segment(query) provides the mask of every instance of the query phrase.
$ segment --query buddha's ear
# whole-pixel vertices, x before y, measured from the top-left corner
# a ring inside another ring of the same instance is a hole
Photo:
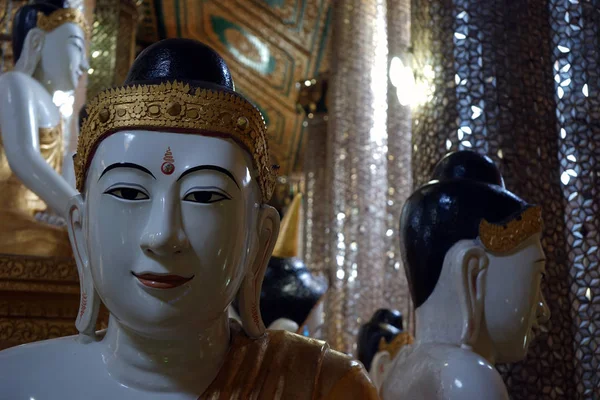
[[[28,75],[33,75],[41,58],[42,50],[46,37],[46,32],[38,28],[33,28],[27,33],[20,56],[15,65],[15,69]]]
[[[265,332],[265,328],[260,311],[260,298],[263,279],[270,258],[278,236],[280,220],[279,214],[273,207],[263,204],[259,212],[257,224],[258,234],[257,250],[244,279],[238,293],[239,299],[239,313],[242,324],[247,335],[254,338],[261,336]]]
[[[392,361],[392,357],[388,351],[380,351],[375,354],[371,363],[371,367],[369,371],[369,375],[371,378],[378,392],[380,391],[382,386],[389,371],[390,365]]]
[[[67,224],[69,236],[78,271],[80,283],[80,304],[76,322],[76,327],[80,333],[80,340],[85,342],[96,339],[95,329],[99,311],[100,303],[100,299],[95,289],[92,276],[83,225],[85,204],[81,194],[73,197],[69,200],[67,216]]]
[[[458,281],[459,287],[459,298],[463,299],[461,304],[463,319],[463,329],[461,337],[461,347],[471,347],[477,339],[482,322],[485,291],[485,280],[489,259],[484,249],[476,242],[464,241],[462,247],[458,253],[459,277]]]

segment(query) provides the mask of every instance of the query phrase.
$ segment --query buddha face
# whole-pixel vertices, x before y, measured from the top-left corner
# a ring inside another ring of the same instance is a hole
[[[497,362],[514,362],[525,358],[532,336],[532,328],[547,321],[549,317],[549,311],[540,288],[541,281],[545,271],[545,258],[540,239],[540,234],[528,238],[514,253],[506,255],[496,255],[488,253],[489,263],[486,276],[484,311],[485,322],[496,353]]]
[[[215,137],[147,131],[123,131],[111,135],[99,144],[87,173],[82,234],[96,290],[111,313],[123,324],[139,333],[158,338],[186,326],[209,323],[224,313],[238,291],[249,264],[258,253],[257,222],[260,206],[260,191],[252,175],[252,164],[248,155],[235,142]]]
[[[55,90],[72,91],[76,89],[82,75],[86,72],[89,67],[85,49],[84,33],[79,25],[72,23],[65,23],[50,32],[46,33],[41,50],[40,66],[43,71],[43,76],[48,79]]]

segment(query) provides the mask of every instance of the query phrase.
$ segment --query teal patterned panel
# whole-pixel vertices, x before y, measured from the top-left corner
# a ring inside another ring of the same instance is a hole
[[[211,16],[211,22],[213,31],[217,34],[218,38],[238,61],[264,75],[269,75],[275,70],[275,59],[271,55],[268,46],[257,37],[247,32],[241,27],[219,16]],[[226,32],[231,29],[235,30],[244,35],[248,40],[256,49],[260,55],[260,61],[253,60],[244,55],[242,51],[238,50],[235,46],[228,41]]]

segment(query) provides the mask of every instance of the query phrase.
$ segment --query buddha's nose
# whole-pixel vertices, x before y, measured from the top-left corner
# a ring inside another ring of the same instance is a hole
[[[84,73],[88,71],[90,67],[88,60],[86,56],[83,56],[81,62],[79,66],[82,73]]]
[[[175,199],[161,198],[153,206],[150,218],[142,235],[140,245],[144,252],[155,255],[166,256],[183,253],[190,247],[189,241],[183,228],[181,211],[179,202]]]

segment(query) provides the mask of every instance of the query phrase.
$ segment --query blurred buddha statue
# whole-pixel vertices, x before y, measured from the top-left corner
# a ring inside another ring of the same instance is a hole
[[[85,50],[85,40],[88,29],[83,15],[79,10],[63,7],[62,1],[51,1],[36,1],[17,10],[13,23],[12,42],[16,63],[13,70],[0,75],[0,221],[0,254],[71,257],[72,253],[66,229],[35,220],[35,215],[42,215],[45,221],[57,224],[65,215],[69,198],[77,195],[77,191],[60,175],[63,159],[63,127],[61,114],[52,97],[59,92],[73,92],[88,66]]]
[[[549,312],[540,288],[545,269],[545,258],[540,239],[542,228],[541,208],[527,203],[506,189],[499,171],[490,159],[472,152],[463,151],[449,154],[437,164],[429,183],[418,189],[405,203],[400,224],[400,235],[405,268],[416,313],[416,332],[414,345],[406,343],[396,355],[374,361],[372,368],[381,368],[386,372],[380,393],[384,400],[407,399],[415,400],[460,399],[509,400],[507,390],[494,364],[520,361],[525,357],[533,335],[532,328],[548,319]]]
[[[378,352],[388,349],[398,336],[409,335],[403,332],[402,315],[400,311],[381,308],[374,313],[369,322],[361,326],[358,332],[357,352],[359,361],[362,362],[372,379],[375,387],[381,386],[382,381],[378,383],[377,379],[379,375],[373,376],[378,371],[373,371],[372,367],[372,363]]]
[[[377,394],[362,366],[323,342],[284,331],[265,331],[260,309],[261,285],[267,264],[275,245],[280,223],[277,211],[268,205],[277,171],[270,163],[265,122],[257,108],[235,90],[230,72],[223,59],[211,48],[190,39],[168,39],[147,47],[135,60],[123,87],[106,90],[88,102],[87,115],[80,132],[75,167],[79,194],[70,200],[66,219],[82,284],[80,310],[75,324],[81,334],[17,347],[0,353],[0,386],[6,398],[44,400],[102,398],[135,400],[162,399],[377,399]],[[111,313],[107,330],[98,333],[93,330],[101,301]],[[237,294],[241,324],[228,319],[227,309]]]
[[[297,194],[288,208],[281,223],[281,229],[273,253],[266,270],[261,292],[261,312],[263,320],[269,329],[280,330],[285,330],[316,338],[320,338],[323,322],[323,304],[322,300],[327,290],[327,283],[324,278],[313,276],[304,263],[298,256],[298,242],[300,211],[302,203],[302,194]]]

